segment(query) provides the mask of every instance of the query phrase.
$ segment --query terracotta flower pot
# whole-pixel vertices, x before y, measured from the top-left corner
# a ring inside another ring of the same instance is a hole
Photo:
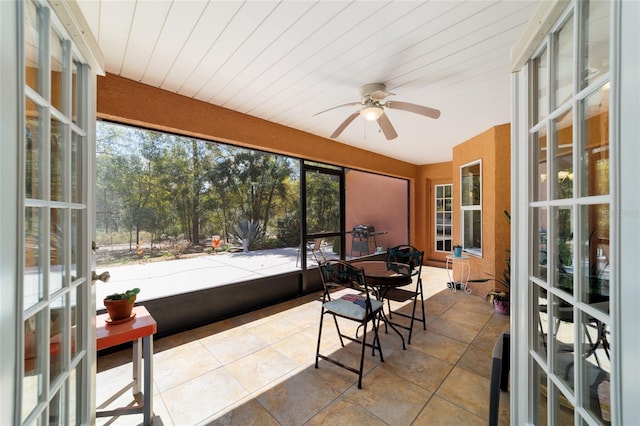
[[[128,299],[114,300],[109,300],[107,299],[103,300],[106,309],[110,319],[113,321],[116,321],[126,319],[130,317],[135,300],[135,297],[132,303]]]

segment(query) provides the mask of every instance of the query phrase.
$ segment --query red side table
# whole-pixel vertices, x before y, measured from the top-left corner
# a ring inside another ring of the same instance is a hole
[[[96,349],[100,350],[133,341],[133,378],[132,389],[134,397],[139,405],[134,407],[125,407],[95,412],[97,417],[111,417],[121,415],[143,413],[143,425],[150,425],[153,417],[153,336],[157,331],[157,323],[144,306],[135,306],[131,314],[136,314],[132,320],[122,323],[108,323],[108,313],[96,316]],[[143,384],[144,390],[140,390],[141,364],[142,359],[144,372]]]

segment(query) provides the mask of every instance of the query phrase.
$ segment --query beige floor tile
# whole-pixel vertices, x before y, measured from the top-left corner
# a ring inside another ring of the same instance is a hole
[[[153,410],[154,413],[153,422],[154,425],[170,426],[176,426],[162,398],[161,394],[157,393],[159,394],[154,395]],[[141,419],[138,424],[142,423],[143,418],[141,415]]]
[[[156,354],[194,341],[198,339],[194,335],[192,330],[178,333],[168,336],[157,339],[156,337],[154,340],[154,354]]]
[[[387,424],[362,407],[351,401],[339,398],[332,403],[307,423],[306,426],[322,426],[326,425],[339,426],[368,425],[369,426],[383,426]]]
[[[274,349],[267,347],[224,366],[249,392],[254,392],[290,372],[298,367],[295,362]]]
[[[498,422],[500,426],[510,426],[510,400],[509,393],[500,391],[499,415]]]
[[[435,392],[452,369],[453,365],[439,359],[430,356],[416,349],[410,348],[405,351],[398,351],[387,357],[380,367],[415,384],[431,392]]]
[[[384,325],[381,324],[379,331],[379,337],[381,341],[382,351],[385,358],[395,352],[403,350],[402,345],[402,341],[399,335],[390,328],[389,327],[388,332],[384,332]],[[405,347],[408,347],[407,342],[408,335],[408,331],[403,329],[397,328],[404,338],[405,342]],[[413,332],[415,334],[417,330]]]
[[[245,398],[230,406],[222,412],[215,415],[198,424],[198,426],[234,426],[238,425],[247,426],[279,426],[279,424],[269,413],[266,409],[251,396]]]
[[[485,326],[492,314],[490,313],[481,313],[469,311],[456,305],[441,315],[439,319],[463,325],[470,329],[477,331],[481,330]]]
[[[106,400],[131,382],[132,378],[132,367],[131,354],[129,353],[129,359],[128,363],[123,363],[101,371],[99,370],[97,375],[96,396],[96,401],[99,406],[102,402]],[[99,364],[101,358],[99,356]]]
[[[234,317],[219,321],[199,327],[191,331],[191,332],[195,340],[200,339],[210,336],[242,326],[243,322],[237,317]]]
[[[477,375],[459,367],[455,367],[435,394],[479,416],[484,419],[488,419],[489,406],[488,402],[489,390],[489,379]]]
[[[314,416],[332,401],[338,397],[340,393],[319,377],[311,372],[304,370],[289,377],[275,386],[261,392],[257,399],[279,423],[287,425],[301,425]]]
[[[344,398],[354,402],[366,409],[378,418],[391,425],[409,425],[417,416],[426,404],[432,393],[381,368],[377,368],[363,378],[363,386],[361,390],[354,385],[345,392]]]
[[[312,334],[307,331],[301,331],[303,332],[296,333],[270,346],[295,362],[299,366],[309,366],[314,365],[317,342],[317,334]]]
[[[325,382],[329,384],[332,388],[344,391],[357,383],[357,375],[354,373],[329,362],[322,359],[320,359],[317,368],[314,373]],[[352,361],[346,361],[345,364],[356,366],[356,362]]]
[[[124,364],[131,363],[133,354],[132,348],[128,347],[117,351],[106,354],[99,354],[97,361],[97,371],[98,373],[109,370],[115,368]]]
[[[224,368],[222,367],[200,376],[194,379],[163,392],[162,396],[168,411],[176,425],[192,425],[202,421],[231,404],[248,395],[248,391]]]
[[[321,305],[320,301],[314,301],[305,304],[299,307],[296,307],[280,314],[279,317],[291,322],[303,328],[311,326],[317,326],[319,322],[320,316]]]
[[[449,426],[454,425],[475,426],[479,426],[488,424],[486,420],[452,403],[434,395],[413,424],[415,426]]]
[[[469,344],[474,341],[478,333],[478,331],[463,324],[438,318],[430,324],[429,330],[444,336],[446,336],[464,343]]]
[[[158,353],[154,355],[154,381],[161,393],[176,386],[182,384],[213,370],[223,365],[198,341],[193,341],[172,349]]]
[[[494,313],[490,319],[487,323],[486,328],[491,330],[500,332],[503,331],[509,331],[510,327],[510,315],[505,315]]]
[[[269,321],[262,322],[254,327],[245,328],[251,333],[270,345],[290,336],[295,333],[301,330],[303,327],[285,319],[277,317]]]
[[[456,304],[456,308],[464,308],[470,312],[474,312],[488,314],[494,314],[494,308],[492,304],[486,301],[486,299],[482,297],[474,295],[468,295],[467,297],[463,298]]]
[[[427,315],[432,315],[438,317],[448,310],[450,307],[450,305],[441,304],[428,298],[425,302],[425,308]]]
[[[454,305],[464,297],[469,297],[464,292],[458,291],[455,293],[449,290],[445,286],[446,285],[443,281],[442,287],[445,288],[441,290],[429,297],[429,302],[433,303],[437,303],[450,308],[450,307]]]
[[[459,360],[457,366],[485,378],[490,379],[491,375],[492,355],[492,351],[478,346],[471,345]]]
[[[336,365],[323,359],[319,359],[319,368],[314,371],[319,375],[334,388],[343,391],[357,382],[357,374]],[[323,353],[345,365],[358,369],[359,367],[361,352],[361,345],[354,343],[350,343],[343,347],[339,347],[334,351],[330,353]],[[363,369],[363,376],[381,364],[379,353],[372,355],[372,348],[365,348],[364,364]]]
[[[223,364],[227,364],[268,346],[268,343],[255,334],[241,327],[237,327],[208,336],[200,339],[200,343]]]
[[[484,327],[478,334],[472,343],[472,345],[483,348],[488,350],[492,350],[498,338],[502,333],[502,331],[496,328]]]
[[[132,371],[131,354],[127,351],[129,358],[129,363],[122,364],[97,374],[96,395],[96,409],[99,411],[110,410],[123,407],[131,407],[137,405],[130,386],[132,379]],[[143,419],[142,414],[132,414],[113,417],[98,417],[95,424],[102,425],[116,423],[122,425],[136,425],[141,423]]]
[[[420,350],[432,356],[447,362],[454,365],[466,350],[467,345],[457,340],[441,335],[437,333],[428,331],[427,333],[418,335],[412,340],[412,347]]]

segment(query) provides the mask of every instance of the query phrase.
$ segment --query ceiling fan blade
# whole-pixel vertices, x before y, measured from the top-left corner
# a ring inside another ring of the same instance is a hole
[[[334,138],[338,137],[353,120],[360,114],[359,112],[355,112],[348,117],[333,133],[330,137],[330,138]]]
[[[440,117],[440,112],[439,110],[411,103],[405,102],[393,101],[389,101],[384,105],[388,108],[401,110],[418,114],[432,118],[436,119]]]
[[[353,102],[351,103],[343,104],[331,107],[331,108],[321,111],[313,115],[314,116],[327,112],[331,110],[343,107],[348,106],[360,105],[362,103],[358,102]]]
[[[390,121],[387,115],[384,112],[377,120],[380,128],[384,134],[387,140],[395,139],[398,135]]]

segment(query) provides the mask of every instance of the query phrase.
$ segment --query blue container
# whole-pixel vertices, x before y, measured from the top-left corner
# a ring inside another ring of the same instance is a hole
[[[457,257],[461,257],[462,255],[462,248],[460,247],[455,247],[454,250],[454,256]]]

